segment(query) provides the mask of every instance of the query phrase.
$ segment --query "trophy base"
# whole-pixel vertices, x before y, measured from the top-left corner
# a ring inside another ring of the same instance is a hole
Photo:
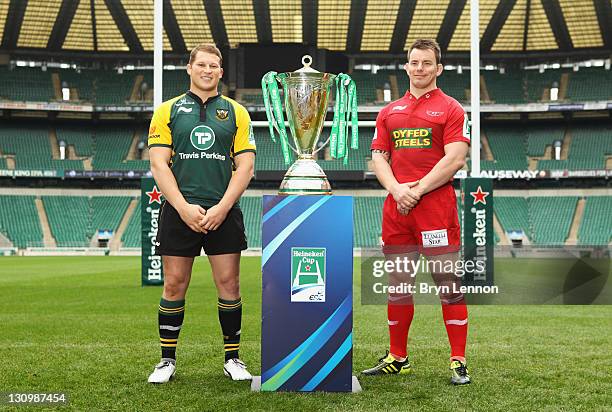
[[[306,158],[299,158],[287,171],[280,186],[278,194],[281,195],[332,195],[331,186],[324,172],[315,160]]]

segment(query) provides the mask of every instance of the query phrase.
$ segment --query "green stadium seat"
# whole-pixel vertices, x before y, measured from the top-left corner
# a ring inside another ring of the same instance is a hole
[[[612,215],[610,212],[612,209],[612,196],[591,196],[586,198],[585,208],[578,234],[579,244],[592,246],[595,245],[602,245],[607,246],[612,239]]]
[[[90,199],[92,216],[92,227],[93,231],[100,229],[117,230],[130,202],[131,198],[124,196],[97,196]]]
[[[70,125],[66,126],[61,125],[56,128],[56,133],[58,142],[62,140],[66,142],[67,145],[73,145],[78,156],[86,157],[90,157],[93,155],[94,147],[92,133],[92,129],[83,125],[75,126]]]
[[[55,95],[51,79],[51,72],[45,72],[38,68],[25,68],[17,67],[12,70],[5,67],[0,67],[0,77],[2,80],[0,83],[0,100],[22,101],[43,102],[49,102],[55,100]]]
[[[382,208],[385,198],[377,196],[373,197],[358,196],[354,198],[354,247],[363,248],[374,248],[380,246],[380,242],[382,223]]]
[[[140,198],[137,198],[136,208],[135,208],[126,228],[122,236],[122,243],[123,247],[131,247],[129,248],[141,247],[141,239],[142,235],[141,230],[141,213]]]
[[[0,230],[13,244],[16,248],[36,247],[40,247],[44,246],[42,229],[35,203],[35,196],[26,196],[0,195]]]
[[[93,71],[94,79],[94,91],[96,104],[105,105],[125,105],[130,97],[135,82],[136,74],[134,71],[125,71],[121,74],[111,70],[99,70]]]
[[[377,90],[384,90],[385,84],[389,84],[389,75],[395,73],[389,71],[381,70],[374,74],[368,71],[355,70],[350,75],[355,82],[357,93],[357,100],[359,105],[374,104],[377,100]],[[333,93],[335,97],[335,86]]]
[[[558,140],[562,141],[564,136],[564,129],[561,127],[539,126],[534,125],[526,128],[525,130],[527,135],[527,156],[539,157],[544,156],[546,147],[549,146],[553,146],[554,141]]]
[[[48,219],[51,231],[56,241],[58,247],[88,247],[93,233],[90,205],[89,199],[84,196],[43,196],[42,199]]]
[[[572,131],[572,138],[568,156],[568,167],[573,170],[586,169],[605,169],[606,163],[606,156],[612,155],[612,126],[585,126],[579,127],[575,126]]]
[[[92,165],[94,170],[130,170],[130,165],[141,165],[137,167],[144,167],[144,164],[131,162],[126,164],[125,159],[132,143],[133,133],[132,129],[124,127],[105,127],[96,129],[95,142],[95,154],[93,158]],[[138,169],[142,171],[147,169]]]
[[[523,80],[523,74],[519,72],[509,72],[502,74],[496,71],[487,71],[489,70],[481,72],[484,76],[490,98],[494,103],[501,104],[520,104],[526,102],[526,87]]]
[[[495,197],[494,206],[495,213],[502,228],[507,232],[512,231],[521,230],[530,238],[532,237],[532,233],[530,223],[528,204],[526,199],[522,197]]]
[[[612,86],[610,70],[603,68],[594,67],[592,68],[582,68],[577,72],[571,72],[568,85],[567,94],[567,98],[573,101],[587,101],[612,100]]]
[[[493,161],[481,161],[481,167],[484,170],[527,170],[528,166],[526,146],[526,137],[524,131],[518,128],[504,127],[488,127],[485,131],[492,152],[495,160]]]
[[[71,89],[76,89],[78,95],[79,101],[93,103],[94,99],[94,81],[96,72],[91,70],[86,70],[84,69],[78,72],[73,69],[66,69],[57,71],[59,76],[61,85],[66,84]]]
[[[531,224],[533,229],[533,243],[539,245],[563,245],[569,235],[569,231],[576,208],[578,198],[566,196],[556,196],[552,197],[532,197],[528,198],[529,211]]]
[[[12,154],[15,156],[15,168],[19,170],[47,170],[82,169],[83,165],[81,160],[56,160],[52,158],[51,145],[49,139],[49,132],[47,128],[31,126],[23,124],[18,126],[13,125],[3,126],[0,130],[0,149],[5,155]]]
[[[545,89],[550,90],[555,82],[559,88],[561,81],[561,76],[568,70],[557,69],[552,70],[545,70],[542,74],[537,70],[524,70],[524,78],[526,83],[526,87],[528,99],[529,102],[549,101],[549,95],[545,96],[547,98],[541,99]]]
[[[262,244],[261,235],[262,207],[262,197],[257,197],[245,196],[240,199],[240,207],[243,213],[246,233],[247,237],[248,247],[253,248],[260,248]]]

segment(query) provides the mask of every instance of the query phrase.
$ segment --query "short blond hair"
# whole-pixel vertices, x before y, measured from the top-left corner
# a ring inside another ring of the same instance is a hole
[[[192,64],[195,59],[198,52],[204,52],[208,53],[213,54],[219,57],[220,61],[220,66],[222,66],[222,55],[220,51],[215,44],[211,43],[202,43],[192,49],[190,53],[189,64]]]
[[[426,50],[432,50],[434,53],[436,61],[436,65],[441,63],[441,49],[439,45],[436,40],[430,39],[417,39],[410,47],[408,51],[407,57],[409,62],[410,58],[410,54],[413,49]]]

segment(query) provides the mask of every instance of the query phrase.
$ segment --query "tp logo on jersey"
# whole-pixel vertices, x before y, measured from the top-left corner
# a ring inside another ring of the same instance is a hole
[[[209,127],[205,125],[196,126],[191,132],[190,138],[192,145],[197,149],[203,151],[210,149],[213,145],[215,141],[215,134],[213,130]]]
[[[291,250],[291,302],[325,302],[326,264],[326,248],[293,247]]]

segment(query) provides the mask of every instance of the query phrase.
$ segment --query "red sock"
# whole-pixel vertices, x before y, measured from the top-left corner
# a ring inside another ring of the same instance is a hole
[[[444,319],[449,341],[451,348],[451,358],[456,358],[464,362],[465,362],[465,351],[468,327],[468,318],[467,307],[463,298],[459,301],[451,304],[442,304],[443,319]]]
[[[400,300],[388,302],[388,320],[390,340],[390,353],[399,357],[407,357],[407,341],[408,333],[414,314],[414,305],[411,298],[408,302],[404,299],[400,299]]]

